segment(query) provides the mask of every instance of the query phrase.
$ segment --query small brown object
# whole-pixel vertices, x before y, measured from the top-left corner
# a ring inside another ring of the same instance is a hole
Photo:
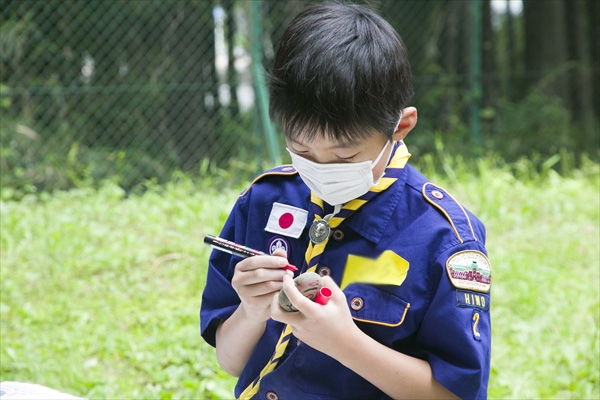
[[[303,295],[313,301],[318,293],[322,286],[319,274],[312,272],[305,272],[294,279],[295,286]],[[279,303],[282,309],[286,311],[298,311],[291,303],[288,298],[283,289],[279,292]]]

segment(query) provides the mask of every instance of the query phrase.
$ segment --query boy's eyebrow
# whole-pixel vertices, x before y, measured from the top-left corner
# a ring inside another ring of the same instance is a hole
[[[324,150],[341,149],[351,149],[359,146],[360,144],[355,142],[347,141],[340,141],[335,144],[331,146],[324,148]],[[298,144],[302,146],[306,146],[307,145],[297,140],[290,138],[288,138],[289,141],[293,143]]]

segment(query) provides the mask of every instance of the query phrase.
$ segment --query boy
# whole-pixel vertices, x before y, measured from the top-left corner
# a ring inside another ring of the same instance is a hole
[[[243,259],[216,251],[211,254],[201,310],[201,334],[207,342],[216,347],[217,361],[229,374],[239,377],[234,394],[241,399],[406,398],[486,398],[490,364],[491,327],[489,314],[491,270],[484,246],[485,227],[442,189],[432,184],[406,162],[409,155],[402,140],[417,123],[417,109],[407,106],[412,94],[411,73],[404,44],[393,28],[378,15],[362,6],[322,3],[307,8],[297,16],[284,33],[269,80],[271,117],[282,127],[293,164],[265,172],[240,196],[219,236],[270,254]],[[290,270],[282,269],[289,263],[303,268],[294,275],[315,270],[333,294],[327,306],[311,302],[296,290]],[[278,292],[283,289],[298,312],[286,312],[278,305]]]

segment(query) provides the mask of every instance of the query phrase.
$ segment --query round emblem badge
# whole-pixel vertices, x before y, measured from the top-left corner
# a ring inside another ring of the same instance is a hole
[[[314,244],[318,244],[323,242],[327,240],[331,232],[330,224],[325,220],[321,219],[319,220],[315,220],[312,224],[309,230],[309,235],[310,239]]]
[[[269,241],[267,245],[267,253],[272,256],[274,252],[278,249],[282,249],[286,251],[288,257],[290,257],[290,246],[288,241],[282,237],[278,236],[273,236]]]
[[[451,282],[456,288],[485,293],[489,292],[491,285],[492,275],[492,271],[489,259],[482,252],[474,250],[468,250],[456,253],[447,260],[446,269]]]

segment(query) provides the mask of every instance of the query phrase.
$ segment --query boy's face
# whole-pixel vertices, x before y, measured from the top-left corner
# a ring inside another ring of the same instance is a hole
[[[292,152],[311,161],[322,164],[343,163],[354,163],[368,161],[374,162],[382,150],[389,140],[382,134],[374,134],[368,138],[351,142],[340,142],[334,141],[327,137],[319,137],[306,142],[302,137],[292,140],[287,137],[286,141],[288,149]],[[373,169],[373,177],[376,182],[382,176],[390,156],[393,146],[387,146],[382,156]]]

